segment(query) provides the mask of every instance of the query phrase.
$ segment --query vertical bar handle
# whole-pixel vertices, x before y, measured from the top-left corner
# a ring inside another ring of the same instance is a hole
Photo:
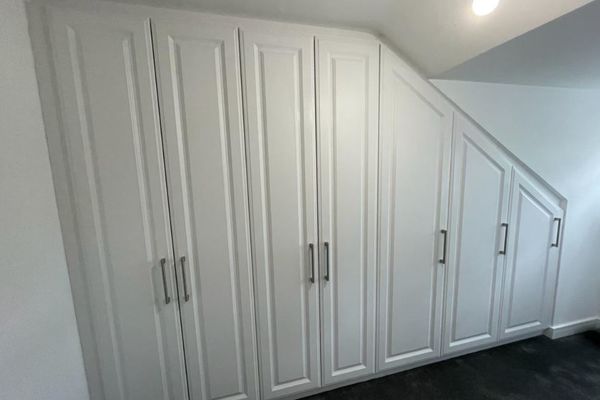
[[[325,275],[324,278],[327,281],[331,280],[330,279],[330,260],[329,242],[324,242],[325,255],[326,269]]]
[[[171,298],[168,293],[167,283],[165,267],[166,267],[166,258],[162,258],[160,261],[161,267],[162,279],[163,283],[164,295],[165,304],[169,304],[171,302]]]
[[[504,240],[503,249],[499,251],[499,254],[504,255],[507,253],[508,234],[508,223],[502,223],[501,225],[504,229]]]
[[[315,282],[315,277],[314,272],[315,274],[314,255],[314,247],[313,243],[309,243],[308,248],[309,252],[310,272],[309,280],[310,284]]]
[[[189,301],[190,297],[188,290],[187,284],[186,273],[185,264],[186,258],[187,257],[184,256],[180,257],[180,262],[182,273],[182,280],[184,292],[184,301],[187,302]]]
[[[446,264],[447,246],[447,233],[448,233],[446,229],[442,229],[440,232],[443,236],[443,251],[442,258],[438,260],[440,264]]]
[[[561,231],[562,218],[554,218],[554,222],[558,222],[558,225],[556,234],[556,238],[554,243],[552,243],[552,247],[559,247]]]

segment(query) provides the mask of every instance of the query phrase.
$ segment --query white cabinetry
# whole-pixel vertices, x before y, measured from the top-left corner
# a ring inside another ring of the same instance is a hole
[[[375,307],[377,232],[378,94],[379,44],[374,41],[363,42],[359,40],[318,38],[317,43],[318,120],[320,197],[320,223],[323,312],[323,377],[327,384],[371,374],[375,371]]]
[[[503,252],[508,212],[510,189],[511,164],[509,160],[491,140],[476,127],[464,119],[457,117],[455,124],[454,165],[451,207],[450,249],[446,293],[446,302],[444,352],[449,353],[467,349],[497,341],[503,267],[504,259]]]
[[[317,207],[314,66],[314,41],[312,35],[291,30],[244,30],[242,34],[249,163],[257,297],[257,305],[263,397],[270,398],[296,393],[320,386],[320,356],[319,291],[317,281]]]
[[[541,333],[550,324],[556,284],[564,201],[503,148],[463,117],[416,72],[369,34],[104,2],[88,4],[36,5],[47,18],[51,59],[41,76],[53,80],[44,86],[58,91],[43,97],[52,151],[71,273],[86,364],[93,400],[232,400],[304,396],[325,386],[368,379],[377,371],[405,368],[451,354]]]
[[[378,354],[378,368],[382,370],[399,367],[416,362],[440,356],[444,274],[443,256],[444,238],[441,230],[447,230],[447,218],[453,112],[441,96],[429,87],[389,50],[382,51],[381,101],[380,224]]]
[[[249,222],[247,193],[237,25],[215,22],[192,14],[178,13],[153,19],[155,50],[167,168],[177,275],[191,399],[257,399],[258,391],[253,305]]]
[[[559,200],[535,180],[519,170],[515,169],[512,187],[508,245],[500,334],[501,338],[509,338],[543,331],[551,322],[557,273],[563,215],[563,211],[559,206]]]
[[[95,368],[101,373],[103,398],[112,400],[183,399],[187,396],[183,357],[180,351],[182,342],[174,272],[169,213],[165,187],[165,177],[152,55],[150,25],[147,18],[128,14],[91,13],[53,7],[49,11],[49,21],[62,114],[64,146],[68,169],[79,256],[78,264],[69,266],[83,271],[94,337],[86,338],[88,362],[92,351]]]

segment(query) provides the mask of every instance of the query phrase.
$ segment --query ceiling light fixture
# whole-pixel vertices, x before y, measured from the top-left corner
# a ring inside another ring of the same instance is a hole
[[[498,7],[499,0],[473,0],[472,8],[474,13],[478,16],[484,16],[489,14],[496,9],[497,5]]]

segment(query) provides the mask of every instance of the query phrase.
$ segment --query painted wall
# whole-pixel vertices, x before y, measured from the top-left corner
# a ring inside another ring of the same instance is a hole
[[[29,400],[86,400],[88,394],[61,236],[38,94],[24,5],[21,0],[0,0],[0,399]]]
[[[597,316],[600,311],[600,259],[599,255],[600,234],[600,91],[481,83],[459,81],[433,80],[434,84],[468,114],[512,152],[569,200],[564,235],[563,249],[554,325]]]

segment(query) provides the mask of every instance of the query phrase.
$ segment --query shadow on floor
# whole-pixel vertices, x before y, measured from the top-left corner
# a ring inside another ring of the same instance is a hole
[[[588,332],[552,341],[546,337],[538,337],[441,362],[306,398],[304,400],[428,400],[432,399],[457,400],[575,400],[600,399],[600,332]]]

